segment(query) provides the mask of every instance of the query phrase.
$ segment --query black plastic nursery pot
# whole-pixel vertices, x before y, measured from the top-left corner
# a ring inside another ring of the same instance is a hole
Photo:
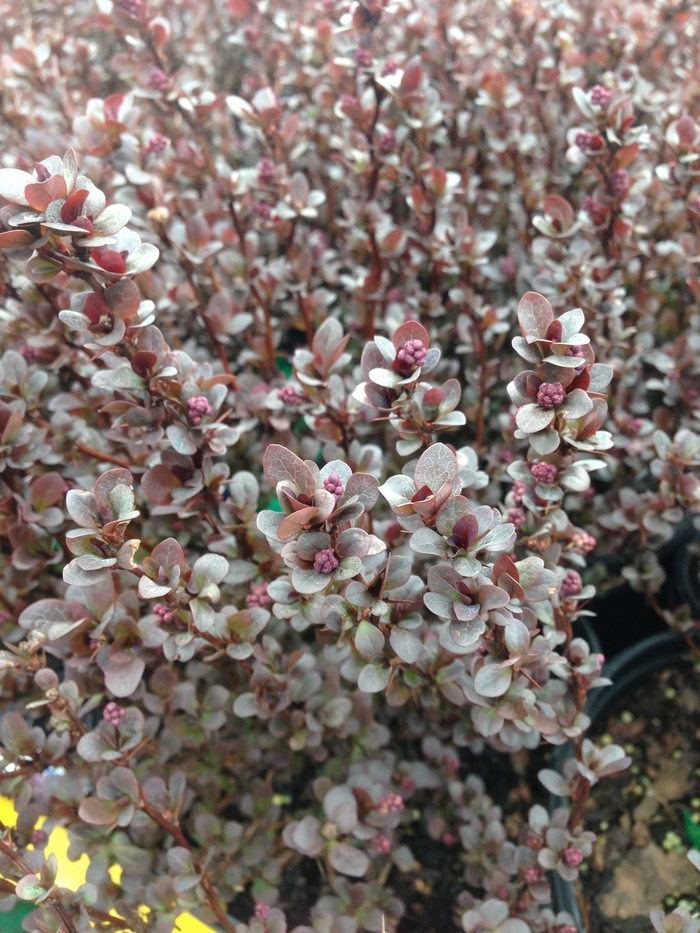
[[[689,653],[688,645],[680,635],[667,631],[652,636],[627,648],[604,666],[602,674],[614,681],[611,685],[594,691],[585,709],[593,724],[602,717],[615,701],[636,687],[652,674],[686,659]],[[574,884],[563,880],[556,872],[551,874],[553,901],[555,912],[566,911],[571,914],[580,933],[587,933],[581,915]],[[568,744],[555,748],[552,758],[552,767],[560,773],[564,764],[573,754],[573,747]],[[550,810],[567,805],[567,799],[554,795],[550,795]]]
[[[625,650],[652,637],[667,632],[667,625],[641,592],[635,591],[629,583],[623,583],[602,592],[592,600],[588,607],[596,615],[589,621],[598,638],[601,651],[607,659],[612,659]],[[675,608],[683,604],[689,604],[693,618],[700,619],[700,581],[697,576],[700,569],[700,532],[694,523],[694,516],[688,512],[675,529],[673,537],[659,550],[658,557],[667,579],[658,597],[663,608]],[[620,574],[625,563],[617,557],[602,557],[595,562],[604,566],[608,574],[614,577]]]

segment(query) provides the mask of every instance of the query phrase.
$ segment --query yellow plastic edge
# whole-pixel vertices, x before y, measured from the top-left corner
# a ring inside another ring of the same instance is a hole
[[[67,830],[59,825],[52,831],[45,849],[46,855],[55,854],[58,861],[57,885],[75,891],[86,881],[86,872],[90,861],[85,853],[76,861],[69,860],[67,854],[69,843]],[[175,928],[182,933],[213,933],[212,928],[189,913],[185,911],[175,919]],[[0,820],[7,828],[16,826],[17,815],[12,800],[0,796]],[[112,879],[117,885],[121,876],[121,867],[115,864],[109,871]],[[149,912],[148,907],[142,907],[143,912]],[[40,826],[41,821],[36,825]]]

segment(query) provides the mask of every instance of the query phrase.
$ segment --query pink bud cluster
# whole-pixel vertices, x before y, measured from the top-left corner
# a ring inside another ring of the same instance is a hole
[[[154,136],[152,136],[146,145],[146,150],[148,154],[154,154],[156,155],[162,153],[170,143],[170,139],[164,135],[156,133]]]
[[[272,600],[268,593],[268,583],[263,583],[261,584],[253,584],[251,587],[251,592],[246,595],[246,603],[248,608],[259,607],[263,607],[270,604]]]
[[[558,475],[558,469],[555,465],[543,461],[539,461],[531,466],[531,473],[536,482],[541,484],[550,485],[554,483]]]
[[[373,847],[381,854],[387,854],[392,850],[391,841],[387,835],[381,833],[373,838],[372,843]]]
[[[403,811],[405,807],[404,801],[400,795],[392,792],[386,795],[382,795],[378,798],[377,803],[375,808],[379,814],[385,816],[391,813],[395,813]]]
[[[338,558],[333,550],[329,548],[319,551],[316,555],[314,562],[314,569],[325,574],[331,574],[336,570],[339,564]]]
[[[589,97],[592,104],[597,107],[606,108],[609,104],[613,94],[608,90],[600,85],[596,85],[591,89]]]
[[[294,387],[290,385],[286,385],[279,389],[277,393],[278,399],[287,405],[292,405],[298,402],[300,399]]]
[[[208,400],[205,397],[201,396],[188,399],[186,404],[188,417],[189,421],[192,426],[196,426],[200,425],[204,417],[209,417],[212,413],[212,409]]]
[[[561,383],[556,382],[552,383],[543,383],[539,388],[537,394],[537,402],[540,407],[549,410],[553,409],[559,405],[564,400],[564,390]]]
[[[564,598],[569,598],[577,596],[581,592],[582,586],[582,579],[578,572],[574,570],[570,570],[562,582],[560,590],[561,594]]]
[[[562,852],[562,859],[566,865],[576,867],[582,863],[584,857],[582,852],[577,847],[569,847]]]
[[[608,179],[608,190],[613,197],[618,200],[624,199],[629,194],[630,181],[628,173],[623,169],[619,169],[611,173]]]
[[[344,489],[341,479],[336,473],[331,473],[324,481],[323,485],[325,490],[332,493],[337,500],[343,495]]]
[[[156,603],[153,607],[153,612],[161,623],[168,624],[173,621],[173,613],[167,606],[161,603]]]
[[[148,78],[149,87],[154,90],[161,91],[165,90],[167,88],[169,81],[168,76],[159,68],[153,68],[149,71]]]
[[[126,710],[111,700],[105,707],[103,711],[103,719],[118,729],[126,714]]]
[[[258,171],[258,179],[261,184],[267,184],[276,181],[276,172],[274,164],[268,158],[262,158],[259,164]]]
[[[401,365],[402,369],[411,372],[422,366],[425,361],[427,350],[421,340],[409,340],[400,347],[397,353],[396,359]]]

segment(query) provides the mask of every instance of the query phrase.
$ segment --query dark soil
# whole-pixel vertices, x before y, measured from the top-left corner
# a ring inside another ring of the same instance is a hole
[[[690,819],[700,825],[700,674],[689,664],[681,664],[652,676],[612,705],[602,722],[595,724],[590,734],[596,742],[614,742],[625,747],[634,762],[629,770],[603,780],[595,786],[584,819],[585,825],[600,835],[581,881],[581,911],[588,933],[649,933],[649,910],[661,906],[668,912],[678,905],[685,906],[694,914],[700,914],[700,874],[685,856],[691,845],[683,820]]]

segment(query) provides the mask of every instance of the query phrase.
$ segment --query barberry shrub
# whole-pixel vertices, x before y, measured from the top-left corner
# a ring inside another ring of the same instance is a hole
[[[602,659],[574,629],[601,579],[593,554],[618,555],[628,579],[655,603],[664,575],[655,556],[685,512],[700,513],[699,125],[695,123],[698,13],[692,5],[606,3],[348,2],[80,0],[48,9],[10,0],[3,5],[0,200],[0,625],[5,646],[0,655],[0,791],[14,801],[18,824],[0,837],[0,912],[29,901],[28,931],[86,933],[93,928],[168,933],[184,910],[228,933],[284,933],[292,908],[296,933],[396,930],[405,907],[395,891],[420,868],[419,831],[454,854],[455,919],[467,933],[573,933],[573,918],[552,908],[551,871],[574,883],[595,839],[582,821],[590,787],[628,764],[624,749],[585,738],[587,692],[601,684]],[[538,802],[516,826],[466,763],[488,747],[516,761],[568,741],[575,751],[563,774],[542,767],[543,787],[571,801],[551,814]],[[68,827],[71,858],[89,855],[88,881],[73,893],[55,885],[57,862],[44,848],[54,826]],[[319,865],[324,884],[314,903],[290,905],[286,892],[311,859]],[[668,619],[687,630],[683,608]]]

